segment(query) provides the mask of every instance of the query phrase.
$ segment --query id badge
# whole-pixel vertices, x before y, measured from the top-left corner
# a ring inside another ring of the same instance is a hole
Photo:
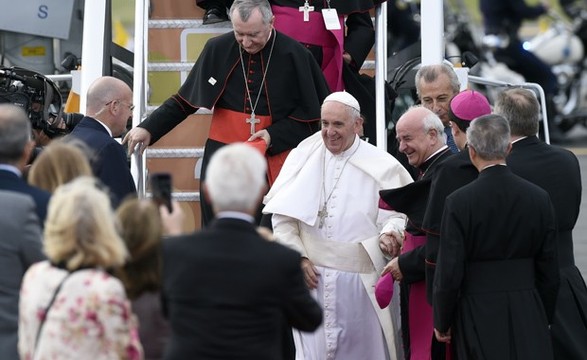
[[[338,15],[336,9],[332,8],[327,8],[329,9],[322,9],[322,13],[326,29],[329,30],[339,30],[342,28],[341,27]]]

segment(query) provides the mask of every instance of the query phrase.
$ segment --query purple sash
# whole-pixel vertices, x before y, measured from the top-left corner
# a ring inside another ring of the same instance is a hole
[[[344,90],[344,85],[342,79],[342,71],[344,32],[343,16],[338,15],[341,26],[341,30],[326,30],[322,14],[323,13],[314,11],[309,12],[309,22],[303,22],[303,13],[296,8],[271,5],[275,19],[274,26],[276,30],[293,38],[302,43],[319,46],[321,46],[323,51],[323,59],[321,68],[330,88],[332,92]]]
[[[409,308],[408,308],[411,360],[431,360],[431,351],[433,332],[433,310],[426,300],[426,285],[425,280],[410,284],[409,295]],[[414,236],[405,231],[405,238],[402,250],[402,254],[426,243],[426,236]]]

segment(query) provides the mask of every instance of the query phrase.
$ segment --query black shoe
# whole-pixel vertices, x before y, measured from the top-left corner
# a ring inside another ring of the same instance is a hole
[[[228,16],[226,12],[214,7],[213,7],[205,11],[205,13],[203,19],[203,25],[207,25],[221,22],[228,21]]]

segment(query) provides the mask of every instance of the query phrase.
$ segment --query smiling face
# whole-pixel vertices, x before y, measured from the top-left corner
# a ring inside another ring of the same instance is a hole
[[[422,78],[420,82],[420,97],[422,105],[433,112],[438,115],[445,126],[448,126],[449,122],[448,110],[450,101],[456,94],[452,88],[450,79],[445,73],[440,73],[434,81],[427,82]]]
[[[263,22],[263,18],[260,10],[257,8],[252,10],[247,21],[242,20],[237,9],[233,10],[231,17],[235,38],[240,45],[247,53],[256,54],[264,48],[269,39],[273,26],[274,18],[267,24]]]
[[[399,151],[403,153],[407,156],[410,166],[418,167],[426,161],[440,146],[436,129],[430,129],[425,131],[423,118],[430,113],[424,108],[419,108],[410,110],[400,117],[396,126],[397,140],[399,144]]]
[[[335,101],[328,101],[323,104],[321,112],[321,134],[326,148],[333,154],[339,154],[351,147],[354,141],[356,134],[359,134],[362,128],[362,121],[360,117],[352,118],[350,109],[345,105]]]

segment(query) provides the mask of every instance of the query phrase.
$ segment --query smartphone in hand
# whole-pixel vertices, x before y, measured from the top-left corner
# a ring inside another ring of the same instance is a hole
[[[152,199],[158,206],[165,205],[170,213],[172,212],[171,196],[172,192],[172,178],[170,173],[154,173],[149,176],[152,195]]]

